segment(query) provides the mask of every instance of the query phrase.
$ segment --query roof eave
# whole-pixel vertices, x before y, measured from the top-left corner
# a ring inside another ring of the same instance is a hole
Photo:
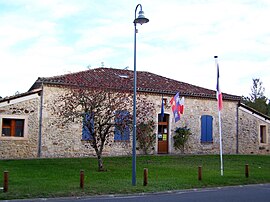
[[[242,107],[252,112],[253,113],[254,113],[261,116],[262,117],[266,119],[264,120],[270,120],[270,117],[258,111],[253,108],[248,106],[243,103],[240,102],[239,105],[239,107]]]

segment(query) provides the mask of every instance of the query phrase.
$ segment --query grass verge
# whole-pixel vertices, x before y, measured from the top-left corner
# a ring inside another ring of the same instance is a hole
[[[152,192],[206,187],[261,183],[270,183],[270,156],[244,155],[224,155],[224,176],[220,176],[220,163],[218,155],[190,155],[186,156],[137,156],[137,186],[132,186],[131,179],[132,157],[104,157],[104,164],[107,170],[106,172],[97,172],[97,160],[93,158],[46,159],[16,160],[0,160],[0,172],[9,171],[9,191],[6,193],[0,192],[0,199],[31,198],[74,196],[112,194],[120,194],[144,192]],[[84,190],[80,189],[80,170],[84,170],[85,176],[85,185]],[[148,167],[148,186],[143,186],[143,169]],[[198,166],[202,166],[202,180],[198,182]],[[249,178],[245,178],[245,164],[249,164]]]

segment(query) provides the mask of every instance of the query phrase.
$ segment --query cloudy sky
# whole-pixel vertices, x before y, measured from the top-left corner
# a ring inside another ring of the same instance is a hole
[[[147,71],[188,83],[215,90],[216,82],[216,68],[214,60],[215,55],[219,56],[221,91],[231,94],[248,96],[252,85],[252,78],[260,78],[265,88],[265,95],[270,99],[270,0],[166,0],[74,0],[0,0],[0,96],[4,97],[27,91],[38,77],[46,77],[60,75],[67,73],[86,70],[88,68],[97,68],[101,66],[124,69],[126,67],[133,71],[134,39],[134,21],[136,4],[141,3],[146,16],[150,22],[138,27],[137,42],[137,71]]]

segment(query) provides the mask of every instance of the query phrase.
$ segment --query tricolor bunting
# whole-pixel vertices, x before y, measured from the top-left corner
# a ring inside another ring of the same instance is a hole
[[[179,97],[179,91],[170,101],[171,107],[172,105],[172,109],[174,116],[175,122],[179,121],[181,116],[182,113],[183,115],[184,109],[184,98],[183,96],[181,100]]]

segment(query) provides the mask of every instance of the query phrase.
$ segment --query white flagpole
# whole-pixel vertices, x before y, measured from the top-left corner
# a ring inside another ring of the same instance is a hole
[[[219,119],[219,129],[220,143],[220,157],[221,171],[221,176],[223,176],[223,159],[222,144],[222,138],[221,123],[221,119],[220,110],[218,111]]]
[[[219,129],[220,145],[220,156],[221,176],[223,176],[223,154],[222,150],[223,152],[222,145],[222,137],[221,122],[221,115],[219,107],[219,102],[218,105],[218,109],[219,125]],[[218,56],[214,56],[217,69],[218,72],[219,70],[218,63],[218,59],[217,61]],[[219,82],[219,71],[217,74],[217,82]],[[217,99],[219,99],[218,96],[219,90],[221,89],[217,89]],[[217,84],[218,86],[218,83]]]

